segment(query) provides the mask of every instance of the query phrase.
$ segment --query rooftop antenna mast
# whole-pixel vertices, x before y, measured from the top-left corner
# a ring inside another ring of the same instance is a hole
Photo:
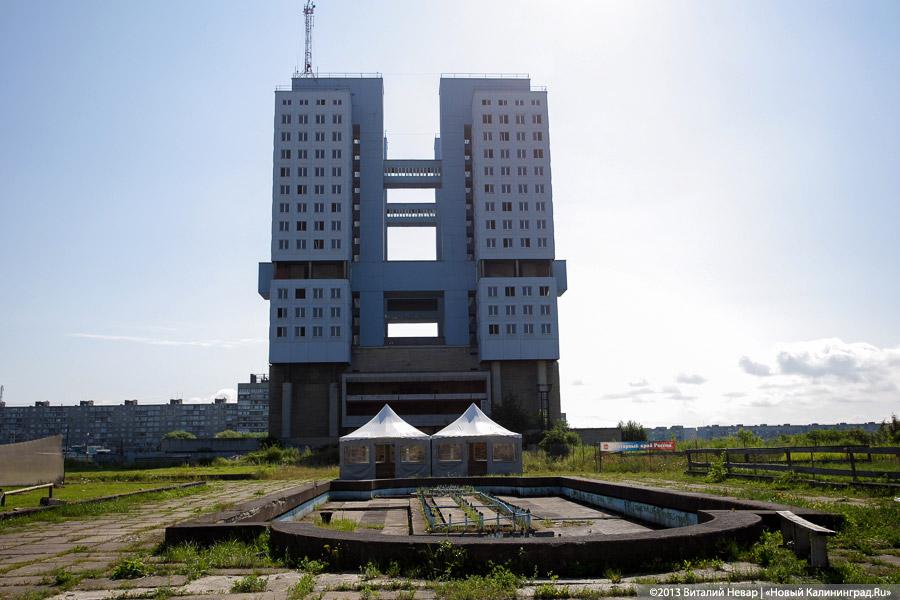
[[[312,63],[312,33],[314,22],[314,14],[315,4],[310,0],[306,0],[303,10],[305,21],[305,41],[304,68],[302,76],[307,77],[314,77]]]

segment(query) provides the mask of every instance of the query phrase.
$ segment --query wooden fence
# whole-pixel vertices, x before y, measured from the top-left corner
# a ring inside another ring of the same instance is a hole
[[[772,478],[764,472],[783,473],[792,473],[843,478],[847,478],[854,483],[866,483],[860,479],[877,479],[879,484],[900,485],[900,447],[838,446],[805,446],[800,447],[742,448],[707,448],[686,450],[689,473],[707,473],[712,463],[708,455],[719,457],[724,461],[724,467],[728,475]],[[877,463],[884,464],[884,460],[873,460],[873,456],[892,455],[897,462],[897,470],[874,470],[870,465]],[[839,465],[846,464],[850,468],[834,468],[835,464]],[[816,462],[830,466],[816,466]]]

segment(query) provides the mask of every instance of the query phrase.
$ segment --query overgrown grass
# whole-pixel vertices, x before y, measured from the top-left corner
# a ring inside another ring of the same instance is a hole
[[[162,485],[133,482],[109,482],[87,481],[74,478],[70,476],[65,484],[53,489],[53,498],[70,502],[87,500],[101,497],[150,489]],[[35,507],[40,506],[40,499],[47,496],[47,490],[44,489],[6,497],[6,504],[0,511],[10,511],[18,508]]]
[[[283,479],[328,480],[338,476],[338,466],[267,465],[263,464],[241,464],[225,461],[217,465],[203,466],[188,466],[142,469],[107,468],[102,470],[88,469],[68,472],[68,477],[87,482],[103,481],[110,482],[148,482],[171,481],[192,481],[213,478],[217,476],[242,475],[255,479]]]
[[[267,587],[267,580],[255,574],[251,574],[235,581],[231,587],[231,592],[236,593],[251,593],[264,592]]]
[[[315,588],[315,576],[309,573],[304,573],[298,582],[288,590],[287,599],[290,600],[304,600],[311,594],[312,594]]]
[[[440,600],[514,600],[517,596],[516,591],[524,582],[524,578],[501,566],[494,566],[490,573],[484,576],[474,575],[461,579],[455,579],[439,583],[434,586],[436,597]]]
[[[141,494],[103,502],[65,505],[49,510],[0,521],[0,532],[23,527],[38,522],[61,522],[71,519],[87,519],[115,513],[126,513],[141,505],[189,496],[209,491],[206,486],[193,487]]]
[[[195,579],[207,573],[211,569],[284,567],[283,561],[271,557],[268,532],[262,534],[251,543],[235,540],[224,541],[213,545],[204,547],[190,542],[168,546],[164,545],[159,548],[156,553],[166,565],[174,567],[175,571],[191,579]]]
[[[350,519],[336,518],[332,517],[329,522],[325,522],[320,515],[317,515],[314,522],[317,527],[338,531],[351,532],[355,531],[360,525],[355,521]]]

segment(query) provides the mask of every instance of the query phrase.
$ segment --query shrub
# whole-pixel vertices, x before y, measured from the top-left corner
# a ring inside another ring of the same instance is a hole
[[[796,557],[792,551],[784,547],[781,532],[764,532],[757,543],[750,549],[750,555],[754,561],[763,566],[766,579],[780,583],[790,583],[797,577],[804,574],[806,567],[806,562]]]
[[[134,579],[143,577],[149,575],[151,570],[139,557],[133,558],[125,558],[119,561],[113,568],[111,575],[111,579]]]
[[[288,600],[303,600],[314,591],[315,585],[315,579],[313,575],[307,572],[303,574],[298,582],[288,590]]]
[[[719,455],[710,457],[710,465],[705,478],[707,482],[718,483],[726,480],[728,473],[725,463],[725,453],[720,453]]]
[[[576,432],[572,431],[564,420],[555,423],[553,427],[545,433],[538,445],[543,450],[552,457],[556,458],[568,456],[571,453],[572,449],[580,444],[580,438]]]
[[[190,432],[182,430],[175,430],[167,433],[163,436],[163,439],[197,439],[196,435]]]
[[[620,430],[622,441],[647,441],[647,434],[645,428],[640,423],[630,420],[626,422],[619,421],[618,428]]]
[[[267,585],[267,580],[254,574],[251,574],[235,581],[231,588],[232,593],[244,593],[265,592]]]

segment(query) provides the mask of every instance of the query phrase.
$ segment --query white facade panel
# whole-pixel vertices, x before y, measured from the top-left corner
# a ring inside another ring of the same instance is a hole
[[[351,255],[352,205],[352,109],[350,92],[346,90],[299,90],[276,92],[273,175],[272,261],[322,260],[349,260]]]
[[[478,337],[481,360],[554,360],[559,358],[559,343],[556,281],[551,277],[490,277],[479,279],[477,295]]]
[[[270,295],[270,345],[269,360],[273,363],[350,362],[351,332],[351,293],[348,279],[279,279],[272,281]]]
[[[473,95],[472,114],[472,147],[475,248],[476,259],[553,259],[555,253],[548,122],[546,92],[478,91]]]

